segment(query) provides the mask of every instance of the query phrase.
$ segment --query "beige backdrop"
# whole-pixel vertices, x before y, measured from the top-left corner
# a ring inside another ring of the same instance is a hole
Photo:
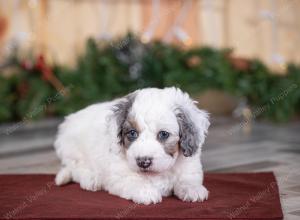
[[[86,39],[91,36],[100,39],[105,39],[109,41],[113,38],[121,36],[130,31],[140,35],[144,42],[155,38],[178,44],[184,47],[209,45],[216,47],[228,47],[233,48],[237,56],[262,58],[270,66],[279,70],[284,68],[287,61],[300,62],[300,53],[298,47],[300,36],[300,1],[294,0],[188,0],[184,1],[176,0],[55,0],[0,0],[0,36],[1,58],[10,53],[13,44],[18,43],[21,47],[24,54],[44,54],[50,62],[72,65],[82,50]]]

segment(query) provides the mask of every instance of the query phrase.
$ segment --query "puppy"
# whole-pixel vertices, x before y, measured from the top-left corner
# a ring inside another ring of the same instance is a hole
[[[150,88],[138,90],[122,98],[109,102],[95,104],[66,117],[65,121],[60,125],[57,137],[54,145],[58,156],[62,162],[62,166],[55,179],[56,185],[62,185],[72,181],[79,183],[82,189],[93,191],[102,189],[114,195],[142,204],[158,203],[162,201],[162,197],[171,195],[173,192],[180,200],[192,202],[202,201],[208,198],[208,191],[203,185],[203,172],[200,158],[202,146],[209,126],[208,115],[205,111],[199,110],[190,96],[175,87],[162,89]]]

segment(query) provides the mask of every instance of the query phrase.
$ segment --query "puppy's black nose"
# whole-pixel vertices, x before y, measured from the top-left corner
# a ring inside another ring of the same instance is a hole
[[[149,157],[137,157],[136,160],[137,164],[140,168],[144,168],[145,169],[151,166],[153,158]]]

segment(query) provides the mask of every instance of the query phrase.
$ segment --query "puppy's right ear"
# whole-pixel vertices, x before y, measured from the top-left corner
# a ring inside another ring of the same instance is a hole
[[[112,107],[113,114],[115,118],[117,126],[117,135],[119,139],[119,143],[123,145],[124,143],[123,130],[124,124],[126,120],[134,101],[137,94],[138,90],[134,92],[133,92],[118,100],[116,104]]]

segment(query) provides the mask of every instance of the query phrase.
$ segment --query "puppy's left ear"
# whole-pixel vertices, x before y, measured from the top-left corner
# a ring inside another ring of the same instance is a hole
[[[175,94],[174,101],[176,104],[174,111],[179,125],[180,141],[180,146],[184,156],[188,157],[193,155],[201,147],[205,140],[208,128],[210,124],[209,117],[208,113],[204,111],[199,109],[196,105],[197,102],[191,99],[187,93],[183,93],[180,89],[171,88]]]

